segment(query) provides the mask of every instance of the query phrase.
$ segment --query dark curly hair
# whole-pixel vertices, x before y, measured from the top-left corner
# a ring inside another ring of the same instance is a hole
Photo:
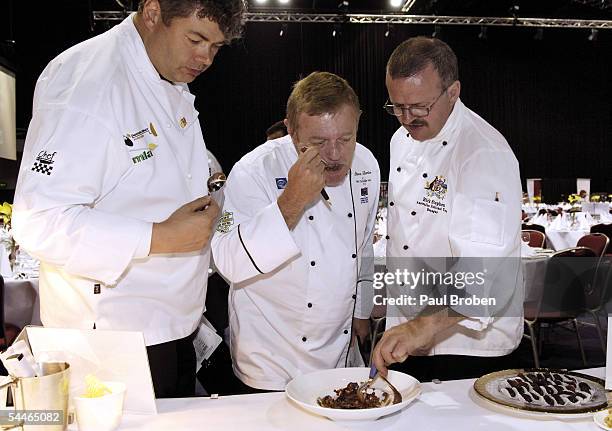
[[[160,7],[162,20],[166,26],[170,25],[172,19],[178,17],[187,17],[191,15],[196,11],[197,17],[201,19],[206,18],[218,24],[219,28],[228,42],[241,37],[245,19],[245,13],[247,9],[246,0],[158,0]],[[141,14],[146,0],[140,0],[138,10]]]

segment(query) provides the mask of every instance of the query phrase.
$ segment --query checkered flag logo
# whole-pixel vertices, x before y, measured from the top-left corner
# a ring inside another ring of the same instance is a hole
[[[49,166],[51,165],[35,162],[31,169],[32,171],[41,173],[42,174],[51,175],[51,171],[53,170],[53,166]]]

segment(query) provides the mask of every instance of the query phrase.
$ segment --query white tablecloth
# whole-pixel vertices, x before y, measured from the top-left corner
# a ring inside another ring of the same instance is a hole
[[[41,325],[40,316],[40,306],[38,290],[38,278],[30,278],[26,279],[5,279],[4,305],[5,317],[5,322],[14,324],[20,328],[30,324],[37,325]]]
[[[589,233],[589,229],[573,230],[557,230],[546,228],[547,243],[548,247],[558,251],[561,250],[572,247],[576,247],[578,240]]]
[[[383,431],[440,430],[451,431],[536,430],[540,431],[579,430],[594,431],[598,429],[590,416],[575,420],[561,419],[539,420],[513,413],[502,413],[484,405],[472,391],[474,379],[443,382],[439,384],[423,383],[423,392],[418,399],[402,411],[375,421],[338,423],[306,412],[288,400],[284,393],[275,393],[221,397],[216,400],[207,398],[165,399],[157,400],[159,414],[155,416],[124,415],[120,430],[220,430],[224,431],[269,430],[311,431],[346,430]],[[584,370],[597,377],[604,377],[604,368]],[[74,430],[78,428],[73,424],[67,429]]]

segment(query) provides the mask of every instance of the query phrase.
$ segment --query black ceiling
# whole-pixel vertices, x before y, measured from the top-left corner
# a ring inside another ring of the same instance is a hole
[[[504,17],[511,16],[510,8],[515,5],[519,6],[518,16],[523,17],[550,18],[603,19],[612,19],[612,0],[460,0],[415,0],[410,12],[411,14],[426,15],[486,16],[497,17]],[[250,11],[287,11],[314,13],[337,13],[343,10],[339,5],[344,2],[348,2],[348,11],[354,13],[399,13],[398,8],[394,8],[389,5],[389,0],[289,0],[289,4],[283,5],[277,0],[267,0],[264,5],[259,4],[254,0],[248,0]],[[138,0],[89,0],[94,10],[108,10],[121,9],[118,3],[124,4],[129,9],[137,7]],[[71,1],[83,3],[83,0],[68,0]]]

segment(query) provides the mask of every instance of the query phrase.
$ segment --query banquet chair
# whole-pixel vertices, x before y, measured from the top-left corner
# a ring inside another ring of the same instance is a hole
[[[578,326],[577,316],[585,310],[585,291],[591,288],[597,257],[593,251],[586,247],[575,247],[555,252],[547,262],[542,296],[533,301],[524,302],[524,322],[528,332],[523,336],[531,341],[534,361],[536,369],[540,367],[538,342],[542,323],[555,324],[566,322],[570,322],[574,328],[583,363],[586,367],[586,358]]]
[[[591,226],[590,231],[592,233],[601,233],[605,234],[608,238],[612,238],[612,224],[605,224],[601,223],[603,224],[598,224]],[[605,254],[609,254],[612,255],[612,243],[609,243],[606,251]]]
[[[537,224],[522,224],[522,230],[533,230],[538,231],[545,234],[545,227],[541,225]]]
[[[529,233],[529,244],[528,242],[529,247],[542,248],[544,248],[546,240],[546,235],[540,231],[528,229],[523,229],[522,232],[526,232]]]
[[[608,247],[610,242],[609,237],[602,233],[590,233],[580,238],[577,243],[576,247],[587,247],[593,250],[595,254],[601,258],[605,253]]]
[[[591,289],[587,290],[585,298],[586,312],[590,314],[594,321],[592,324],[583,320],[579,320],[580,324],[587,326],[595,327],[601,344],[602,351],[606,356],[606,344],[604,336],[604,332],[599,318],[600,314],[607,319],[607,304],[612,298],[612,257],[605,257],[599,262]]]

